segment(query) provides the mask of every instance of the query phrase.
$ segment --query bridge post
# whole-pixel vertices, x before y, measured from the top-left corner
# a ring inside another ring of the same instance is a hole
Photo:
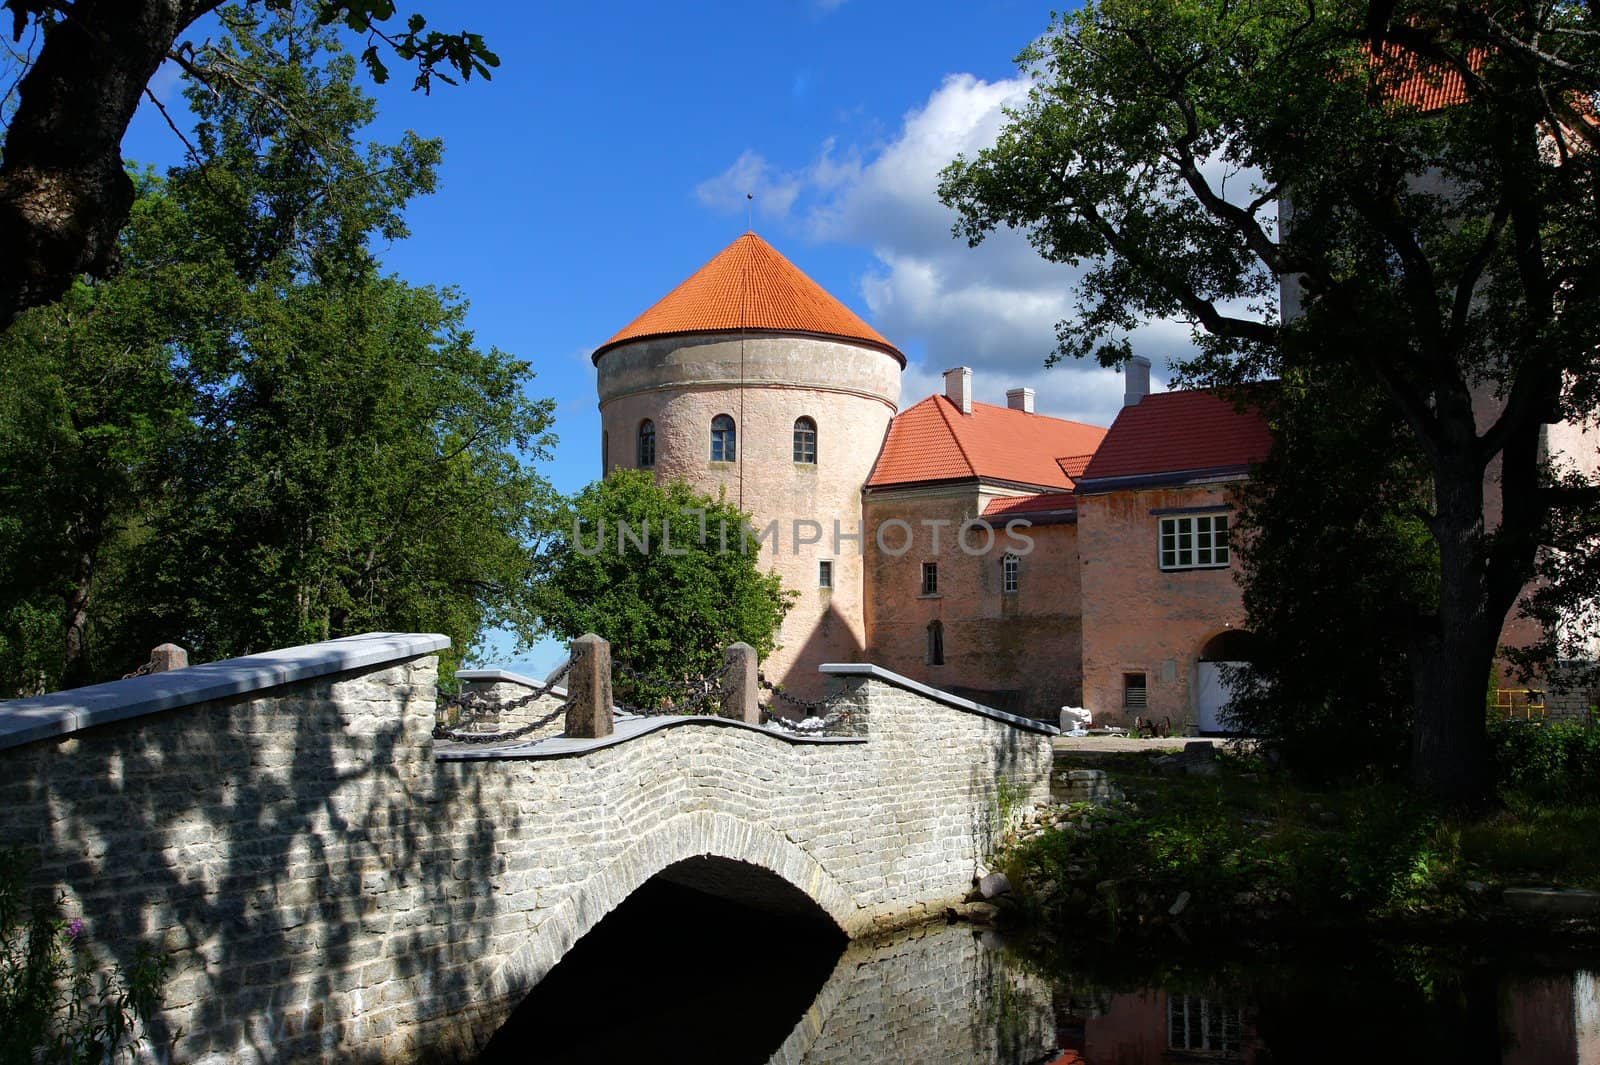
[[[566,714],[565,736],[577,738],[600,738],[613,734],[613,704],[611,660],[609,642],[590,632],[574,640],[571,645],[571,664],[568,679],[569,705]]]
[[[720,716],[753,724],[760,724],[760,708],[758,699],[757,656],[754,648],[744,642],[736,642],[725,649],[725,665]]]

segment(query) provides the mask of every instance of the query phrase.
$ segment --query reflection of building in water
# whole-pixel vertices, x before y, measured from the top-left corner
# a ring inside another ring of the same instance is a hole
[[[1578,972],[1530,977],[1512,982],[1501,1009],[1506,1049],[1502,1065],[1600,1065],[1600,973]]]
[[[984,934],[967,925],[926,926],[884,942],[853,944],[844,954],[824,988],[771,1062],[775,1065],[860,1065],[879,1062],[974,1063],[1001,1065],[1028,1065],[1045,1060],[1055,1046],[1049,982],[1010,964],[1003,952],[984,946]]]
[[[1066,1053],[1051,1065],[1164,1065],[1176,1061],[1219,1061],[1249,1063],[1266,1060],[1250,1026],[1248,1012],[1239,1006],[1198,995],[1149,990],[1135,993],[1076,998],[1058,1003],[1058,1041]]]

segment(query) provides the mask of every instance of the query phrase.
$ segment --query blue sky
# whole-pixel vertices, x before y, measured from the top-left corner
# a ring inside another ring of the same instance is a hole
[[[441,28],[480,31],[503,61],[493,80],[413,94],[404,70],[374,92],[381,108],[370,138],[389,141],[408,128],[446,141],[439,192],[410,208],[411,239],[380,250],[386,267],[411,282],[458,286],[468,298],[477,339],[531,361],[538,374],[531,391],[557,399],[558,451],[545,471],[560,490],[573,491],[599,474],[599,433],[590,352],[746,229],[746,191],[755,192],[753,228],[901,347],[911,358],[902,400],[907,405],[938,388],[938,371],[959,363],[974,366],[977,398],[1001,403],[1007,387],[1035,386],[1042,412],[1107,424],[1119,405],[1121,378],[1091,365],[1043,369],[1057,321],[1071,313],[1072,268],[1045,263],[1015,234],[993,239],[975,252],[950,236],[951,217],[934,197],[937,171],[958,152],[973,152],[994,138],[1005,106],[1026,91],[1011,59],[1051,21],[1045,4],[1004,2],[886,4],[863,0],[785,0],[758,4],[536,5],[493,3],[411,5]],[[127,158],[161,167],[181,159],[182,145],[147,103],[123,143]],[[1161,363],[1186,347],[1187,330],[1155,324],[1134,337],[1139,349]],[[180,103],[175,76],[163,71],[154,87],[168,105]],[[553,647],[523,660],[531,668],[554,660]]]

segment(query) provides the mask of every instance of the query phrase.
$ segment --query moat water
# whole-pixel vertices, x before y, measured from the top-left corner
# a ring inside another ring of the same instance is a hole
[[[1256,956],[1244,948],[1202,950],[1173,939],[1169,950],[1134,952],[1091,943],[1072,947],[1014,940],[965,924],[935,924],[872,943],[849,944],[830,926],[748,910],[672,885],[652,882],[596,927],[527,999],[485,1051],[484,1063],[794,1063],[798,1065],[1044,1065],[1168,1065],[1181,1062],[1310,1063],[1396,1062],[1470,1065],[1600,1065],[1600,955],[1535,956],[1403,945],[1342,944]]]

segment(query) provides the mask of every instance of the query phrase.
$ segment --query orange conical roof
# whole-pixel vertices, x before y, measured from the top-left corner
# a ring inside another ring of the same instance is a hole
[[[756,234],[747,232],[595,351],[595,360],[612,347],[634,340],[675,334],[756,331],[814,334],[858,342],[884,350],[905,366],[905,357],[886,339]]]

